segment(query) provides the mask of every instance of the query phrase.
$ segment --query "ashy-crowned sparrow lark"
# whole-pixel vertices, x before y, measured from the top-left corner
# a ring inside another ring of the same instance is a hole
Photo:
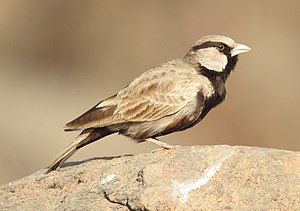
[[[82,130],[81,134],[63,151],[55,158],[49,168],[48,172],[54,170],[66,161],[77,150],[84,146],[111,134],[116,133],[129,137],[139,143],[147,140],[157,144],[165,148],[170,148],[171,146],[156,139],[156,137],[168,134],[174,132],[184,130],[193,126],[202,120],[211,109],[219,104],[224,100],[226,93],[225,82],[237,63],[239,54],[251,50],[248,46],[236,43],[231,39],[227,37],[219,35],[209,35],[203,37],[195,43],[183,58],[173,60],[155,67],[142,74],[131,82],[130,84],[116,94],[98,103],[92,108],[74,120],[66,124],[65,131]]]

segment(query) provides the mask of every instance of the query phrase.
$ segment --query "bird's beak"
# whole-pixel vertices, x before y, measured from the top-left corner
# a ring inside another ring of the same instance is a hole
[[[235,46],[231,51],[231,56],[233,57],[239,54],[247,52],[251,50],[251,48],[243,44],[236,44]]]

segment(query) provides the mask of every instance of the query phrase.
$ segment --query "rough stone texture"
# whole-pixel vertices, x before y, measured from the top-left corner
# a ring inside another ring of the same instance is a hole
[[[6,185],[0,186],[0,210],[164,210],[295,210],[300,210],[300,153],[296,152],[262,148],[235,146],[195,146],[191,147],[179,147],[169,150],[160,150],[153,153],[105,158],[96,158],[76,163],[68,163],[64,167],[45,176],[43,169],[29,176]]]

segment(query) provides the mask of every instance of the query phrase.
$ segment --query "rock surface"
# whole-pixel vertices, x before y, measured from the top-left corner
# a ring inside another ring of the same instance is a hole
[[[179,147],[169,150],[160,150],[153,153],[115,157],[95,158],[82,162],[68,163],[59,170],[45,175],[43,169],[29,176],[0,187],[0,210],[164,210],[295,210],[300,210],[300,153],[296,152],[272,149],[237,146],[194,146],[192,147]]]

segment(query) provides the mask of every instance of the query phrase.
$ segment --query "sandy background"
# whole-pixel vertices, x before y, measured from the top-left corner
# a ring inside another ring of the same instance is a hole
[[[114,94],[138,75],[156,65],[185,55],[191,44],[202,36],[208,34],[222,34],[232,37],[238,42],[249,45],[253,50],[249,53],[241,55],[237,68],[227,82],[227,99],[223,104],[209,113],[205,120],[193,128],[186,131],[165,136],[160,139],[171,144],[190,145],[224,144],[269,147],[290,150],[300,150],[300,70],[299,66],[300,36],[300,5],[299,1],[217,1],[90,1],[62,1],[50,0],[46,1],[32,0],[25,1],[9,0],[1,0],[0,5],[0,116],[0,185],[29,174],[47,166],[54,156],[70,143],[77,133],[65,133],[62,129],[63,125],[85,111],[102,99]],[[136,144],[121,136],[112,135],[81,150],[70,160],[81,160],[96,156],[109,156],[148,152],[157,147],[149,143]]]

